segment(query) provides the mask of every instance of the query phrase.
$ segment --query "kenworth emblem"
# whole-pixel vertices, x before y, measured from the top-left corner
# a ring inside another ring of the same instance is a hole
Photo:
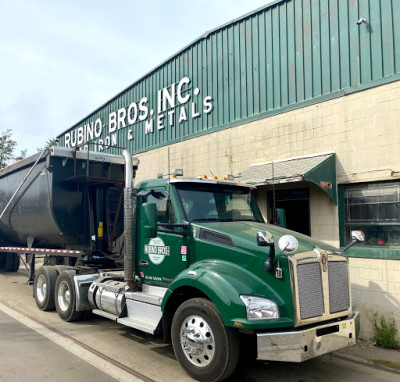
[[[328,271],[327,270],[327,256],[324,252],[322,255],[321,253],[321,260],[323,271],[324,272]]]

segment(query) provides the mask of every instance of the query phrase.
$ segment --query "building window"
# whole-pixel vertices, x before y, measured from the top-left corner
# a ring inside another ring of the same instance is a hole
[[[393,247],[400,247],[400,182],[392,182],[388,183],[376,183],[344,187],[344,216],[345,242],[350,242],[350,234],[352,230],[361,230],[365,233],[366,241],[360,245],[392,248]]]

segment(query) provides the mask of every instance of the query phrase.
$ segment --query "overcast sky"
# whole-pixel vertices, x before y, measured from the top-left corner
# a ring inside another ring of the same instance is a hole
[[[35,153],[38,147],[42,147],[47,139],[54,138],[135,81],[204,33],[266,4],[269,0],[201,0],[145,0],[0,0],[0,133],[10,128],[18,145],[18,150],[27,149],[29,154]]]

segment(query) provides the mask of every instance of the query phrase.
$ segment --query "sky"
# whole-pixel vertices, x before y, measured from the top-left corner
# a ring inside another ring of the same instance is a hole
[[[46,140],[54,138],[89,114],[131,84],[206,32],[267,4],[270,0],[169,0],[142,0],[0,0],[0,132],[12,130],[12,137],[18,144],[16,154],[25,149],[29,156],[45,145]]]

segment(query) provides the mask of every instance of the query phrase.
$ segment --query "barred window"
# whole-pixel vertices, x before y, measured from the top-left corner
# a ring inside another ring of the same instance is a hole
[[[363,230],[366,236],[366,241],[360,245],[395,247],[400,246],[400,182],[391,182],[389,183],[379,183],[351,186],[346,186],[344,190],[344,215],[345,235],[346,241],[350,241],[350,232],[353,230]]]

